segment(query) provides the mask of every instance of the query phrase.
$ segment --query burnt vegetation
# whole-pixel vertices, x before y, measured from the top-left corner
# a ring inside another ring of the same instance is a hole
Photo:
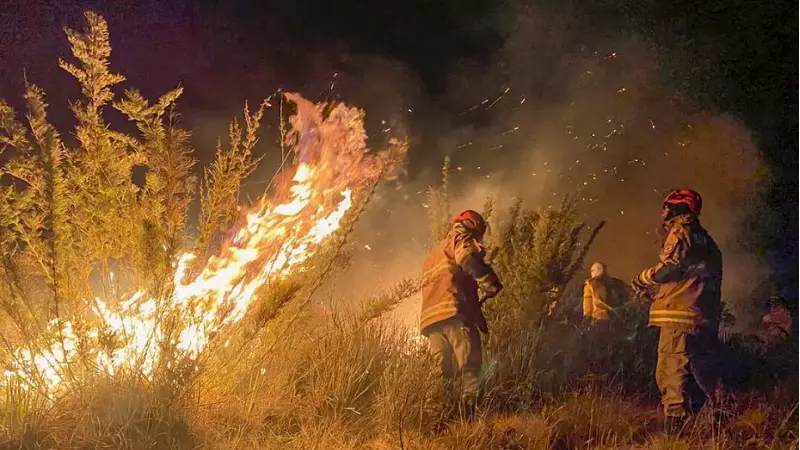
[[[624,310],[626,329],[597,350],[592,332],[577,328],[571,301],[577,297],[585,255],[603,225],[580,222],[572,196],[553,209],[531,209],[521,200],[500,211],[489,198],[483,211],[492,223],[488,245],[501,248],[493,263],[507,288],[485,306],[490,326],[478,419],[471,423],[454,422],[440,435],[432,431],[442,412],[444,393],[434,365],[422,343],[383,315],[420,288],[416,272],[384,293],[358,302],[357,310],[345,309],[321,316],[308,307],[319,283],[345,265],[342,245],[375,186],[364,186],[354,209],[305,271],[259,290],[246,319],[217,335],[197,360],[185,361],[165,337],[159,362],[146,374],[134,365],[113,375],[97,370],[90,348],[119,346],[112,333],[92,333],[89,299],[98,296],[114,308],[137,288],[168,298],[177,258],[190,249],[201,262],[210,259],[240,215],[239,187],[260,160],[252,152],[267,101],[254,111],[244,108],[244,126],[232,121],[227,144],[219,144],[215,159],[198,184],[188,130],[181,128],[176,104],[183,90],[179,87],[152,101],[130,88],[119,98],[112,89],[126,80],[111,71],[109,34],[103,17],[87,12],[83,31],[66,30],[74,58],[59,64],[80,83],[82,98],[72,103],[75,143],[67,144],[48,120],[44,92],[31,83],[25,93],[27,109],[22,115],[0,100],[0,150],[9,156],[0,169],[0,247],[3,256],[0,277],[0,358],[8,369],[0,384],[0,442],[3,448],[247,449],[256,448],[474,448],[511,449],[644,448],[786,449],[797,447],[797,337],[768,342],[757,335],[725,334],[733,363],[727,378],[733,395],[724,404],[702,411],[682,438],[659,434],[653,373],[657,336],[646,327],[646,305],[633,302]],[[55,347],[56,365],[70,358],[57,393],[50,392],[42,378],[19,379],[10,372],[22,352],[35,355]],[[431,241],[437,241],[447,229],[451,215],[446,160],[441,186],[429,189]],[[138,134],[116,132],[104,118],[113,108],[135,123]],[[188,207],[198,197],[201,205],[197,243],[187,233]],[[179,332],[178,317],[165,315],[162,328],[166,336]],[[143,186],[131,183],[132,172],[141,165],[148,169]],[[62,324],[72,327],[66,336]]]

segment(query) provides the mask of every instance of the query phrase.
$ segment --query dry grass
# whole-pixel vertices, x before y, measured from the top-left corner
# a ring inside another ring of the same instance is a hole
[[[689,424],[683,437],[673,439],[659,433],[652,376],[655,334],[644,326],[645,313],[634,304],[626,312],[626,328],[605,341],[578,329],[567,314],[546,315],[552,300],[569,301],[568,286],[597,230],[586,235],[569,198],[556,210],[532,211],[517,203],[492,225],[504,250],[496,261],[507,288],[490,306],[491,333],[485,351],[484,395],[476,422],[448,421],[445,431],[434,431],[444,416],[444,392],[435,365],[423,344],[380,316],[419,287],[414,277],[361,304],[361,309],[317,316],[307,307],[317,287],[342,261],[341,246],[370,196],[367,187],[353,212],[304,274],[258,291],[258,302],[245,319],[216,338],[197,361],[172,360],[147,378],[133,369],[106,376],[86,365],[76,365],[63,393],[53,399],[8,378],[0,396],[0,449],[353,449],[571,449],[575,448],[654,449],[785,449],[797,447],[797,347],[794,341],[770,348],[737,336],[729,343],[739,365],[736,401],[721,410],[707,409]],[[56,306],[71,303],[92,290],[85,278],[98,271],[109,283],[109,259],[127,257],[135,277],[155,284],[165,275],[136,273],[154,267],[165,273],[178,248],[194,183],[189,174],[193,162],[184,131],[176,127],[171,110],[179,91],[171,91],[152,106],[132,90],[118,107],[138,124],[143,136],[135,139],[108,130],[98,110],[112,100],[110,86],[123,80],[108,71],[107,31],[101,17],[88,15],[88,35],[69,32],[79,64],[62,63],[83,85],[88,99],[76,105],[80,156],[64,157],[57,132],[47,125],[41,93],[32,87],[28,94],[30,117],[28,125],[17,123],[9,106],[0,102],[0,144],[31,158],[4,168],[2,174],[28,180],[26,190],[0,189],[0,247],[4,253],[0,297],[3,306],[1,356],[5,361],[18,343],[34,348],[42,316],[68,314]],[[204,221],[208,244],[228,220],[240,181],[256,162],[250,155],[260,111],[246,115],[246,130],[231,126],[231,149],[218,152],[218,162],[207,176]],[[440,234],[449,216],[445,165],[443,190],[431,189],[432,235]],[[144,161],[155,168],[144,189],[141,205],[129,180],[131,165]],[[69,205],[82,201],[97,209],[90,218],[78,218]],[[141,245],[129,245],[131,225],[139,223]],[[95,180],[90,190],[80,191],[81,181]]]
[[[247,350],[236,355],[227,354],[199,376],[189,394],[183,394],[180,386],[147,384],[137,380],[119,378],[98,380],[51,405],[18,405],[16,424],[9,421],[4,433],[8,448],[213,448],[224,449],[267,448],[296,449],[319,448],[401,448],[440,449],[470,448],[539,449],[604,448],[709,448],[720,449],[759,448],[784,449],[797,444],[796,389],[788,382],[767,391],[738,394],[738,402],[721,413],[707,409],[688,425],[685,437],[673,439],[660,435],[655,401],[646,388],[627,386],[624,378],[593,377],[574,369],[573,376],[564,376],[557,390],[548,376],[529,377],[527,387],[496,384],[489,378],[480,417],[475,423],[452,422],[442,434],[433,433],[442,407],[442,392],[434,365],[423,349],[414,349],[401,330],[380,321],[358,322],[347,315],[323,322],[303,321],[266,356],[262,351],[268,345],[268,335],[251,340]],[[521,345],[511,360],[533,359],[527,369],[546,374],[551,359],[529,354],[535,348],[551,357],[554,352]],[[523,392],[531,395],[526,405],[519,401]],[[514,404],[500,404],[500,399],[518,399]],[[532,332],[527,341],[536,342],[538,333]],[[13,415],[6,401],[5,418]],[[228,367],[217,366],[227,359]]]

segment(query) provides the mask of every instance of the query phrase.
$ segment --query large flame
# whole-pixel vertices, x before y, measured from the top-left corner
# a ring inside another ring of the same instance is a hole
[[[79,337],[72,323],[53,321],[49,328],[58,337],[48,349],[36,354],[24,348],[16,352],[14,366],[6,370],[6,378],[19,377],[24,387],[37,386],[54,393],[63,382],[69,366],[78,356],[80,344],[88,338],[98,344],[89,351],[97,370],[113,375],[122,369],[133,368],[148,377],[159,361],[166,339],[182,358],[196,359],[216,333],[242,319],[253,301],[256,290],[267,283],[285,277],[315,253],[322,243],[340,227],[344,216],[353,205],[353,189],[386,173],[387,165],[397,159],[389,151],[368,156],[361,112],[340,104],[335,106],[327,116],[323,116],[323,105],[314,105],[296,94],[286,94],[287,98],[297,104],[297,113],[291,117],[292,131],[290,135],[298,164],[287,169],[294,176],[272,199],[265,195],[245,217],[241,227],[218,257],[211,257],[197,277],[186,281],[188,264],[196,257],[189,253],[182,255],[176,265],[172,295],[168,298],[152,298],[140,290],[113,309],[101,299],[95,299],[91,306],[98,319],[96,327]],[[176,333],[167,333],[163,324],[168,317],[177,318],[181,329]],[[107,350],[97,342],[101,336],[120,343]]]

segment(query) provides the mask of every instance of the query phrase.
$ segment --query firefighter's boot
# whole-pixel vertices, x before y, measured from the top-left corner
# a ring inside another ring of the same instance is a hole
[[[472,395],[467,395],[461,398],[459,406],[460,419],[464,421],[469,422],[473,421],[475,417],[477,406],[477,400],[476,396]]]

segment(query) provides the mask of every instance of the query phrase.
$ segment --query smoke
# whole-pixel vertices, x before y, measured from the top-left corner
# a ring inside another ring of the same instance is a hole
[[[612,275],[628,280],[657,261],[660,242],[655,232],[660,223],[661,200],[670,188],[687,187],[700,191],[705,200],[701,221],[721,247],[726,262],[722,296],[731,309],[747,322],[754,294],[769,272],[742,244],[743,220],[757,199],[756,188],[762,164],[749,132],[735,119],[713,111],[701,110],[669,83],[658,49],[635,36],[617,36],[594,39],[585,38],[586,45],[577,44],[566,19],[528,8],[515,11],[506,43],[487,64],[464,60],[449,69],[448,88],[442,99],[425,98],[408,70],[382,60],[368,65],[361,79],[351,87],[365,95],[342,94],[342,99],[361,98],[369,118],[373,111],[369,105],[380,104],[374,110],[385,116],[387,104],[407,117],[393,116],[395,126],[408,119],[412,133],[412,171],[409,183],[383,188],[358,226],[352,242],[353,267],[335,282],[336,295],[357,298],[420,270],[428,244],[425,187],[438,184],[443,156],[451,156],[453,212],[466,208],[479,209],[488,195],[497,199],[501,206],[520,196],[532,208],[555,207],[566,193],[578,193],[582,218],[588,222],[608,221],[586,261],[605,260]],[[417,313],[413,301],[400,307],[406,323],[412,323]]]
[[[693,71],[695,67],[676,67],[667,54],[636,35],[619,33],[588,34],[572,18],[529,7],[508,7],[487,19],[505,42],[488,60],[461,59],[442,69],[447,73],[444,92],[429,92],[413,68],[389,57],[353,52],[342,43],[318,47],[306,60],[310,71],[289,87],[315,100],[340,100],[364,109],[371,148],[382,149],[390,137],[410,137],[409,167],[401,182],[382,185],[357,227],[348,249],[353,254],[352,267],[329,284],[325,296],[356,300],[387,287],[404,276],[418,274],[429,247],[425,189],[439,183],[444,156],[451,156],[451,189],[453,214],[464,208],[480,208],[489,195],[502,206],[518,196],[532,209],[557,205],[565,194],[578,193],[582,219],[592,223],[608,220],[586,261],[605,260],[612,275],[627,280],[657,261],[659,243],[656,234],[663,195],[672,187],[687,187],[700,191],[705,200],[701,221],[722,248],[725,262],[724,299],[741,321],[748,322],[755,291],[768,275],[767,268],[743,246],[743,219],[758,200],[756,189],[762,164],[750,134],[735,118],[700,108],[675,85],[672,70]],[[268,112],[257,152],[267,156],[244,189],[253,198],[262,192],[279,160],[277,105]],[[195,138],[205,142],[225,133],[223,125],[236,108],[223,116],[195,116]],[[399,308],[397,315],[410,325],[419,315],[413,300]],[[259,86],[258,91],[273,90],[279,86]]]

